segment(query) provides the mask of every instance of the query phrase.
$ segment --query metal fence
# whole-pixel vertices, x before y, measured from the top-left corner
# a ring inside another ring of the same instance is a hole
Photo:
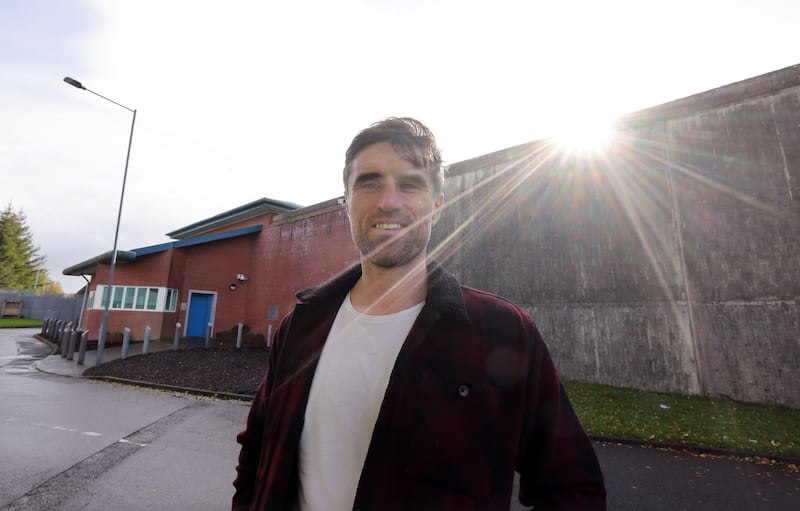
[[[73,295],[46,295],[36,294],[31,291],[0,289],[0,303],[7,300],[12,301],[22,301],[19,317],[35,319],[55,319],[63,321],[76,323],[80,317],[85,292],[80,292]]]

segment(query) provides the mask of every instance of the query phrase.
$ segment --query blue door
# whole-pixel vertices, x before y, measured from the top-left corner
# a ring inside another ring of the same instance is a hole
[[[211,318],[213,299],[213,294],[192,293],[190,299],[187,323],[187,331],[186,335],[189,337],[205,337],[207,328]]]

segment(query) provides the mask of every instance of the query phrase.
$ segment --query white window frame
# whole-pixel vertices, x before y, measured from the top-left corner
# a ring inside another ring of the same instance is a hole
[[[178,288],[169,288],[161,286],[140,285],[132,286],[122,286],[114,285],[108,295],[111,302],[110,310],[149,312],[175,312],[177,307],[179,292]],[[108,285],[98,285],[95,291],[90,294],[90,298],[87,305],[89,309],[104,309],[103,298]],[[175,298],[172,310],[167,308],[169,304],[167,298],[169,293],[174,293]],[[130,307],[126,307],[126,298],[132,289],[133,295],[133,301]],[[114,296],[120,291],[122,292],[119,307],[115,307]],[[151,292],[156,290],[156,296],[154,308],[150,308],[151,300]],[[138,307],[141,298],[142,308]]]

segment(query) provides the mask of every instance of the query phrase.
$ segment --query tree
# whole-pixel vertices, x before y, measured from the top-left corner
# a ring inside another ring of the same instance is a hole
[[[49,279],[48,276],[46,285],[44,287],[40,286],[37,286],[37,289],[43,289],[43,294],[52,295],[63,295],[65,294],[61,285],[59,282],[55,282]]]
[[[15,211],[10,203],[0,214],[0,288],[23,289],[33,289],[37,280],[37,272],[40,284],[50,281],[43,267],[46,260],[45,256],[40,255],[38,247],[34,245],[32,233],[26,223],[26,218],[22,210]]]

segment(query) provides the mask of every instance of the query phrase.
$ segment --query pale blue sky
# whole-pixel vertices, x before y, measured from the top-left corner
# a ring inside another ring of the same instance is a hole
[[[446,161],[453,162],[547,136],[568,125],[612,117],[800,63],[800,2],[784,0],[642,2],[630,0],[593,1],[347,0],[270,1],[136,0],[3,0],[0,9],[0,202],[24,209],[38,245],[48,257],[48,270],[70,293],[81,287],[83,279],[60,275],[66,267],[111,249],[130,122],[129,112],[61,82],[64,76],[72,76],[93,90],[138,111],[119,246],[128,249],[167,241],[164,233],[264,196],[308,205],[340,195],[343,152],[352,137],[360,128],[389,115],[411,115],[426,121],[437,135]]]

